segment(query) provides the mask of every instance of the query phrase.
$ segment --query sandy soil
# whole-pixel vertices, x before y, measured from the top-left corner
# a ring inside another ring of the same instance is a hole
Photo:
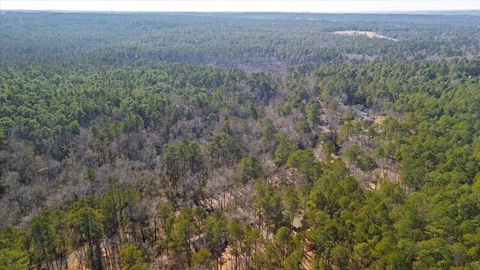
[[[337,31],[333,33],[337,35],[352,36],[357,36],[361,35],[366,36],[371,39],[384,39],[394,41],[398,41],[398,40],[393,38],[378,34],[378,33],[371,31],[356,31],[351,30],[347,31]]]

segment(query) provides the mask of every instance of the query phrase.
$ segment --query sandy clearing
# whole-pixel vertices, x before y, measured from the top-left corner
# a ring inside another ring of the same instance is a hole
[[[378,34],[378,33],[371,31],[359,31],[350,30],[346,31],[336,31],[333,33],[337,35],[352,36],[360,36],[362,35],[367,37],[371,39],[384,39],[394,41],[398,41],[398,40],[393,38]]]

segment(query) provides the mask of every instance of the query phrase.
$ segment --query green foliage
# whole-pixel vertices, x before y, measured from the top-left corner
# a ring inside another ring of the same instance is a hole
[[[295,168],[301,173],[305,174],[307,176],[311,179],[315,179],[320,176],[321,172],[321,168],[312,150],[306,150],[298,150],[291,153],[288,158],[287,163],[288,166]]]
[[[29,269],[30,261],[27,253],[23,246],[24,245],[25,237],[20,228],[7,227],[0,229],[0,269],[11,270],[25,270]]]
[[[4,129],[0,127],[0,146],[6,145],[7,143],[7,135],[5,133]]]
[[[413,267],[415,269],[442,269],[447,268],[451,266],[452,258],[452,253],[449,247],[447,242],[443,239],[437,238],[433,238],[426,241],[419,242],[417,245],[418,255],[418,259],[414,262]]]
[[[168,245],[170,249],[172,249],[175,254],[180,257],[184,260],[190,256],[190,240],[194,234],[195,230],[194,226],[187,218],[183,217],[178,217],[175,222],[173,229],[171,233]]]
[[[77,120],[73,119],[67,126],[67,130],[73,135],[79,135],[80,131],[80,126]]]
[[[261,176],[261,162],[259,158],[255,156],[248,155],[241,159],[238,164],[237,168],[240,174],[240,176],[245,182],[249,179],[256,179]]]
[[[204,236],[206,240],[206,246],[212,254],[214,258],[220,257],[226,247],[227,241],[227,237],[228,229],[227,225],[228,223],[226,218],[224,214],[215,210],[213,213],[209,215],[205,221],[205,224],[203,229],[204,233]]]
[[[58,220],[64,218],[63,214],[59,215],[49,211],[45,211],[33,218],[30,224],[29,229],[30,248],[31,258],[35,263],[41,264],[46,261],[52,261],[61,256],[65,256],[65,247],[62,247],[65,241],[63,238],[62,232],[63,220]]]
[[[274,126],[272,120],[268,118],[261,122],[262,128],[262,134],[261,141],[262,145],[264,145],[268,147],[273,147],[277,142],[277,137],[276,135],[278,132]]]
[[[143,263],[142,252],[137,247],[130,245],[122,248],[121,247],[120,254],[122,261],[122,269],[127,270],[144,270],[148,269]]]
[[[333,154],[336,154],[338,149],[337,145],[330,139],[328,139],[323,142],[322,149],[323,152],[327,157]]]
[[[198,143],[191,141],[184,140],[181,144],[169,145],[164,146],[163,153],[163,157],[164,165],[166,169],[166,176],[172,179],[173,183],[179,181],[181,177],[190,172],[193,174],[200,172],[202,168],[202,161],[200,147]]]
[[[302,264],[302,262],[304,258],[304,251],[300,249],[298,249],[293,251],[284,259],[283,266],[284,269],[299,270],[303,269]]]
[[[277,136],[278,144],[275,149],[274,156],[274,161],[277,166],[285,165],[287,161],[289,156],[292,152],[296,150],[296,148],[293,143],[287,136],[286,134],[282,133],[277,133],[276,138]]]
[[[321,110],[319,102],[315,101],[311,101],[306,105],[305,109],[306,115],[309,122],[312,126],[315,126],[319,124],[320,120],[320,115],[321,113],[320,108]]]
[[[361,156],[362,152],[359,146],[358,145],[354,145],[347,149],[346,153],[345,151],[345,156],[348,161],[353,163],[357,163],[360,156]]]
[[[210,267],[214,265],[214,260],[212,259],[212,255],[210,251],[206,248],[202,248],[197,251],[198,252],[193,253],[192,258],[192,265],[196,267]]]
[[[113,235],[125,229],[129,225],[133,223],[134,216],[136,216],[135,211],[136,211],[135,206],[139,202],[140,198],[140,194],[137,190],[131,189],[121,189],[113,188],[104,195],[101,202],[101,206],[104,225],[104,229],[109,235]]]
[[[103,222],[104,218],[101,212],[88,206],[82,206],[77,208],[74,204],[72,209],[67,214],[67,222],[74,232],[73,243],[76,247],[80,247],[84,245],[88,245],[88,260],[92,269],[101,269],[101,259],[100,240],[103,235]]]
[[[372,157],[365,155],[361,155],[357,160],[357,165],[362,171],[366,172],[370,172],[374,170],[377,166],[376,162],[375,161]]]
[[[275,189],[271,186],[261,182],[258,182],[255,187],[256,207],[259,217],[263,223],[267,225],[268,229],[274,231],[284,223],[283,209],[284,209],[281,196],[278,192],[275,192]]]
[[[225,164],[230,165],[238,161],[242,157],[244,150],[244,146],[237,140],[227,133],[220,133],[213,137],[211,142],[209,146],[209,150],[210,156],[216,166],[224,165]]]

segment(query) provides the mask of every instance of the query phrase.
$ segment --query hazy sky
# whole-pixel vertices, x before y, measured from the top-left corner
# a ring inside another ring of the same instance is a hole
[[[480,10],[480,0],[461,0],[457,1],[437,0],[305,0],[202,0],[125,0],[121,1],[109,0],[0,0],[0,10],[71,10],[94,11],[213,11],[255,11],[259,12],[263,11],[280,12],[379,12],[402,11],[426,11],[430,10],[434,11],[445,10],[466,10],[475,9]]]

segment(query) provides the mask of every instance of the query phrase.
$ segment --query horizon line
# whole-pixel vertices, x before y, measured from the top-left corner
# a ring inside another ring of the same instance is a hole
[[[461,13],[480,12],[480,9],[448,10],[403,10],[381,11],[330,11],[332,12],[324,11],[313,12],[311,11],[291,11],[293,12],[285,11],[163,11],[159,10],[157,11],[137,10],[133,11],[123,10],[119,11],[111,10],[112,11],[104,10],[80,10],[40,9],[0,9],[1,12],[10,13],[95,13],[110,14],[115,13],[119,14],[130,13],[155,13],[178,14],[305,14],[320,15],[324,14],[329,15],[400,15],[447,15],[447,13]]]
[[[329,14],[336,13],[349,14],[356,13],[361,14],[384,13],[389,14],[396,13],[429,12],[463,12],[480,10],[480,1],[468,0],[453,1],[411,0],[329,0],[299,0],[295,1],[287,0],[233,0],[229,1],[221,0],[124,0],[118,1],[108,0],[0,0],[0,11],[23,11],[78,12],[175,12],[210,13],[218,12],[231,13],[242,13],[246,12],[257,13],[320,13]]]

